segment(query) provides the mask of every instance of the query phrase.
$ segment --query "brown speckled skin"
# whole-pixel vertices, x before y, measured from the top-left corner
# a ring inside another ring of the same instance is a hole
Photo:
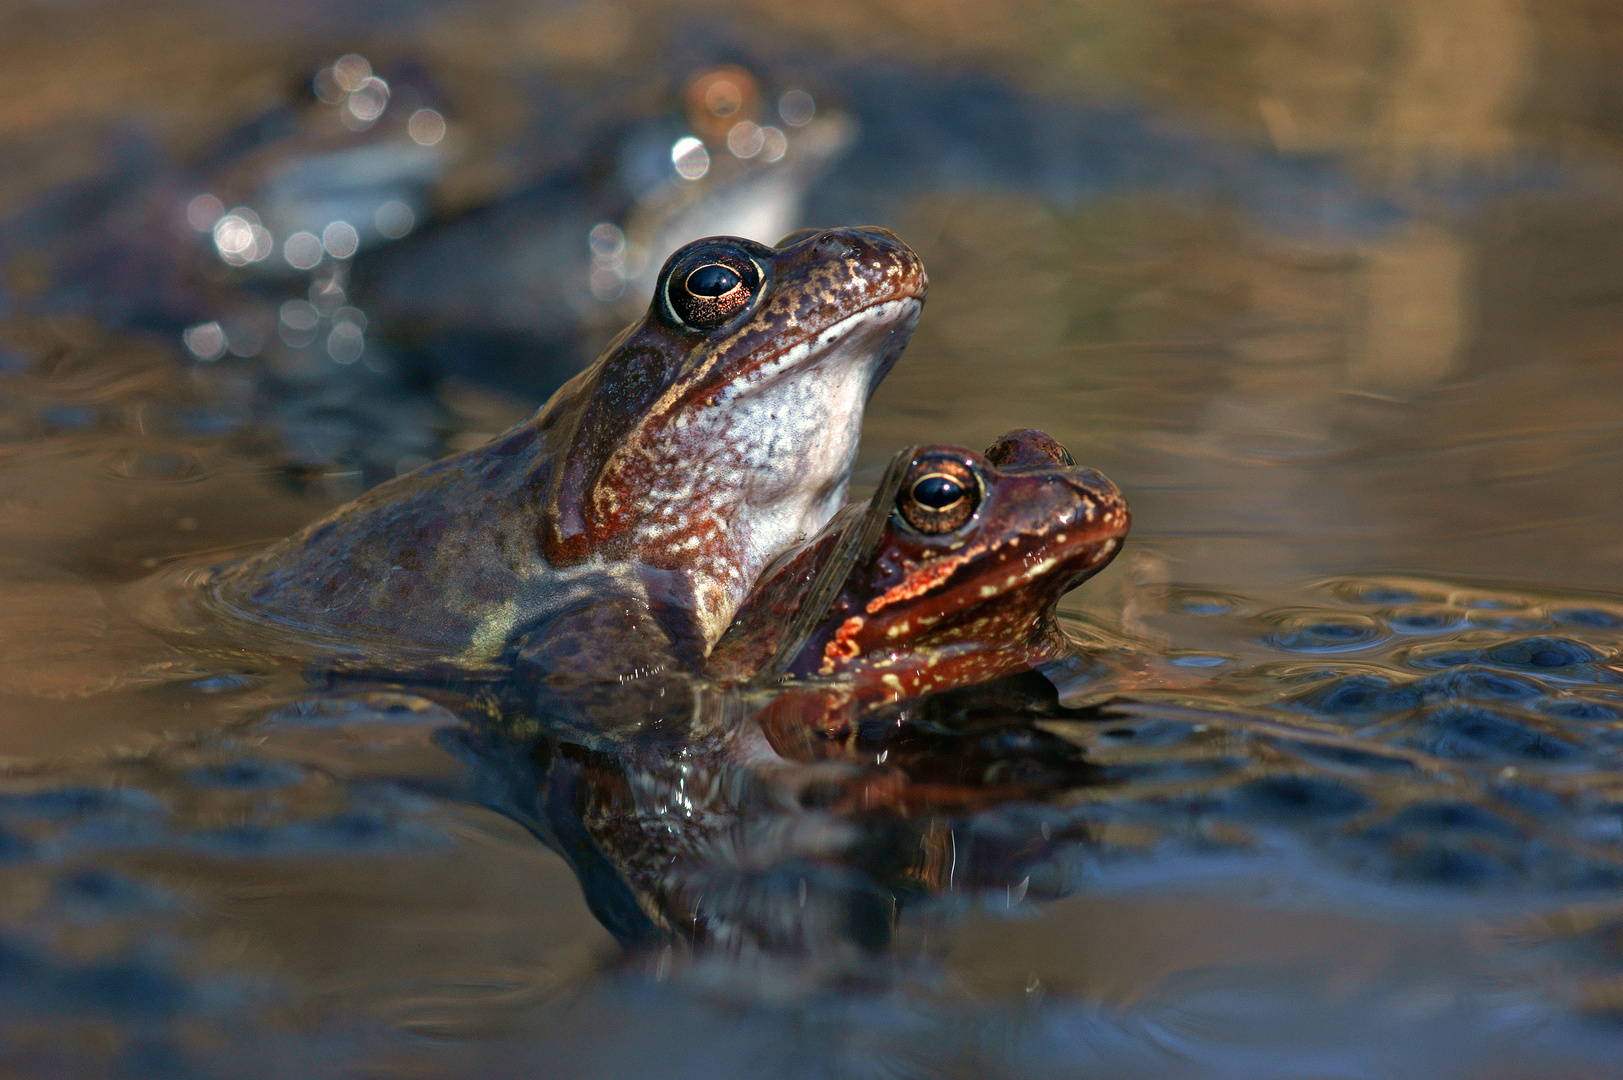
[[[592,633],[590,655],[570,654],[555,665],[581,678],[608,678],[701,658],[725,627],[756,575],[776,553],[822,525],[842,500],[863,401],[897,358],[911,330],[928,284],[919,260],[903,242],[882,229],[839,229],[808,234],[782,249],[729,238],[698,242],[673,255],[648,314],[621,334],[594,364],[558,391],[534,417],[487,444],[381,485],[286,540],[214,574],[215,596],[240,614],[327,640],[365,638],[432,655],[489,659],[525,631],[546,668],[545,630],[567,637],[572,620],[631,634],[623,649],[612,634]],[[732,322],[708,333],[684,327],[662,300],[666,278],[706,242],[745,251],[766,271],[758,301]],[[791,407],[832,376],[818,368],[840,346],[852,400],[839,399],[824,416]]]
[[[909,529],[893,512],[873,554],[856,565],[829,613],[788,666],[786,691],[769,705],[761,722],[775,745],[800,741],[772,736],[809,725],[837,737],[864,708],[993,679],[1060,658],[1069,651],[1054,615],[1059,597],[1102,568],[1115,556],[1129,528],[1128,507],[1113,484],[1096,471],[1070,464],[1069,454],[1046,434],[1029,429],[1004,436],[984,456],[961,447],[925,447],[919,453],[949,453],[980,474],[986,495],[971,522],[951,533],[931,537]],[[779,632],[793,616],[840,534],[861,524],[864,509],[850,506],[801,550],[783,559],[758,586],[709,660],[709,674],[723,682],[750,679],[776,650]]]

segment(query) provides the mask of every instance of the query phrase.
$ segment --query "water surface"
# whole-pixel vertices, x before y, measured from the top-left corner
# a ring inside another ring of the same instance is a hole
[[[1330,4],[366,5],[13,5],[0,20],[0,1061],[30,1075],[650,1076],[1603,1077],[1623,1058],[1623,635],[1622,370],[1617,20],[1592,4],[1334,2]],[[910,442],[987,443],[1011,427],[1042,426],[1123,488],[1135,517],[1125,554],[1063,605],[1077,657],[1048,671],[873,718],[845,765],[762,765],[726,742],[748,704],[704,689],[566,701],[521,684],[346,676],[219,625],[153,617],[153,581],[287,533],[373,483],[489,437],[525,415],[633,314],[660,252],[689,235],[860,221],[895,227],[925,258],[933,290],[915,341],[870,406],[858,487]],[[721,68],[754,130],[738,132],[682,89]]]

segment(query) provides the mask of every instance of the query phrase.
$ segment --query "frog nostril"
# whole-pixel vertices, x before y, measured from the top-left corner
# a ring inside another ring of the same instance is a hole
[[[832,232],[827,232],[817,239],[817,248],[820,253],[830,256],[839,257],[849,257],[857,253],[858,249],[856,245],[839,234]]]

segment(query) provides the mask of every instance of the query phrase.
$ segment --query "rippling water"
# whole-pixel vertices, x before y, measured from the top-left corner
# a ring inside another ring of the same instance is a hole
[[[667,5],[21,6],[0,15],[0,1063],[26,1075],[659,1076],[1602,1077],[1623,1061],[1623,502],[1617,19],[1602,6],[1491,0],[1387,4],[778,5]],[[1121,559],[1063,603],[1076,656],[1047,670],[872,716],[833,760],[766,760],[745,738],[751,701],[692,684],[565,698],[517,680],[361,675],[388,643],[356,641],[342,669],[197,614],[174,587],[195,567],[285,534],[363,488],[519,420],[630,317],[662,249],[693,232],[859,221],[893,226],[924,256],[933,288],[915,343],[870,407],[858,480],[873,483],[895,448],[1044,427],[1123,488],[1136,528]]]

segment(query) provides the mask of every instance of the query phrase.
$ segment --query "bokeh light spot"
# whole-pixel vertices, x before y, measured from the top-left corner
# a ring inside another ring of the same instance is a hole
[[[778,108],[779,114],[785,123],[792,127],[803,127],[814,118],[816,109],[814,100],[810,94],[800,89],[791,89],[780,97]]]
[[[710,165],[710,156],[703,143],[695,137],[683,137],[674,143],[671,153],[672,162],[678,174],[686,180],[699,180],[708,172]]]
[[[768,126],[761,128],[762,148],[760,152],[760,157],[762,161],[769,164],[782,160],[786,153],[788,145],[787,136],[779,128]]]
[[[408,134],[417,143],[424,146],[436,145],[444,136],[446,131],[446,122],[440,113],[430,108],[422,108],[414,112],[408,121]]]
[[[312,89],[318,99],[327,104],[332,105],[339,104],[343,99],[347,91],[339,84],[331,67],[327,67],[320,70],[313,79]]]
[[[323,242],[311,232],[299,231],[288,237],[283,246],[283,254],[287,263],[295,269],[308,270],[319,264],[324,256]]]
[[[408,205],[398,200],[389,200],[378,207],[374,215],[374,223],[379,233],[388,239],[398,239],[408,234],[416,224],[414,213]]]
[[[316,327],[320,316],[315,306],[307,301],[294,299],[284,303],[280,310],[280,320],[286,326],[294,330],[309,331]]]
[[[242,254],[251,249],[253,243],[252,224],[237,214],[223,216],[215,225],[213,231],[216,246],[222,256],[228,257]]]
[[[204,193],[197,196],[190,201],[186,210],[187,222],[198,232],[210,232],[226,210],[223,204],[216,196]]]
[[[706,108],[719,117],[726,117],[735,113],[742,107],[744,94],[741,89],[730,79],[716,77],[705,89],[704,101]]]
[[[385,112],[389,98],[389,88],[385,81],[376,77],[367,77],[349,96],[345,104],[345,111],[347,115],[364,124],[369,124],[377,120]]]
[[[594,256],[604,259],[611,259],[621,256],[625,249],[625,239],[623,231],[616,225],[610,222],[603,222],[594,226],[589,235],[589,245]]]
[[[199,360],[209,362],[217,360],[226,352],[227,345],[225,332],[218,322],[212,321],[187,328],[183,333],[183,341],[189,352]]]
[[[617,266],[595,266],[589,274],[589,287],[596,298],[605,302],[617,299],[625,293],[625,275]]]
[[[751,121],[741,121],[730,129],[727,138],[728,149],[739,159],[749,159],[761,153],[764,143],[763,129]]]
[[[327,253],[338,259],[347,259],[354,255],[359,245],[359,237],[354,227],[347,222],[340,220],[328,224],[322,234],[322,244]]]
[[[218,220],[213,227],[213,238],[220,257],[230,265],[240,266],[265,259],[274,248],[273,239],[252,210],[245,207],[238,207]]]
[[[332,69],[334,79],[344,91],[355,92],[372,74],[372,67],[367,59],[357,54],[346,54],[335,62]]]
[[[364,339],[362,329],[353,322],[344,321],[336,323],[327,340],[328,353],[334,361],[340,364],[350,364],[359,359],[364,349]]]

